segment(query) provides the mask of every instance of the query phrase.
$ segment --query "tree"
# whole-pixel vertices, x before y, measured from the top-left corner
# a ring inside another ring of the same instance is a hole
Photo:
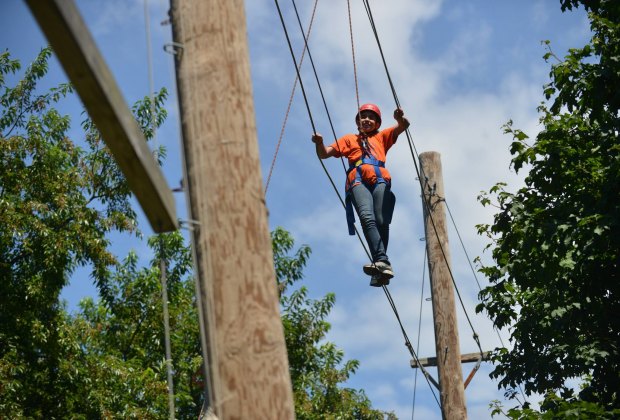
[[[77,266],[91,266],[93,279],[105,301],[111,298],[108,286],[112,267],[118,262],[110,251],[108,235],[112,231],[137,233],[136,216],[130,205],[130,191],[123,176],[92,123],[87,119],[82,124],[85,137],[79,144],[66,136],[70,126],[70,117],[61,115],[53,106],[72,92],[70,84],[62,84],[40,95],[37,84],[46,73],[51,50],[45,47],[14,87],[7,86],[6,77],[19,71],[21,65],[6,52],[0,54],[0,219],[0,391],[0,416],[17,417],[62,417],[66,412],[59,404],[66,390],[59,381],[62,347],[61,327],[64,321],[58,296]],[[152,126],[148,98],[135,105],[134,110],[143,129]],[[166,113],[161,107],[166,94],[164,90],[156,98],[157,122],[162,121]]]
[[[181,234],[177,232],[149,238],[149,246],[155,255],[149,266],[139,268],[137,255],[132,251],[110,278],[110,300],[96,302],[90,297],[80,303],[80,312],[74,316],[65,315],[63,333],[67,337],[60,374],[65,378],[65,385],[72,390],[65,403],[72,416],[90,418],[168,418],[167,384],[161,292],[160,258],[165,260],[169,306],[175,407],[177,418],[197,418],[202,404],[202,386],[198,379],[202,362],[191,260],[190,252]]]
[[[481,268],[492,284],[481,292],[478,311],[486,311],[498,328],[509,327],[513,347],[498,349],[494,355],[495,368],[491,375],[515,397],[515,389],[522,384],[526,394],[539,393],[545,395],[539,413],[526,405],[509,411],[510,417],[553,417],[616,418],[620,413],[620,285],[619,277],[620,235],[620,4],[612,0],[560,0],[563,12],[582,6],[588,11],[592,35],[590,42],[582,48],[570,49],[564,59],[559,59],[546,41],[546,60],[558,60],[551,66],[550,81],[544,88],[545,101],[539,107],[542,130],[530,145],[527,134],[508,123],[504,130],[515,138],[511,147],[513,170],[529,169],[524,186],[515,193],[509,193],[501,182],[479,198],[485,206],[496,200],[499,210],[492,225],[479,225],[479,233],[488,235],[495,265]],[[573,390],[570,379],[579,379],[581,389]]]

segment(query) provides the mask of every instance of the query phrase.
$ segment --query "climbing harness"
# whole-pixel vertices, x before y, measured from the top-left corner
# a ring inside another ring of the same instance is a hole
[[[349,235],[355,235],[355,219],[352,201],[352,188],[360,184],[363,184],[368,186],[373,187],[379,184],[391,184],[382,175],[380,168],[385,167],[385,162],[377,159],[374,157],[365,137],[366,136],[359,136],[358,139],[362,144],[361,148],[362,152],[362,158],[354,162],[350,162],[349,168],[346,172],[345,202],[346,206],[346,216]],[[376,183],[371,186],[362,180],[362,165],[372,165],[376,176]],[[356,175],[351,179],[349,175],[354,170]]]

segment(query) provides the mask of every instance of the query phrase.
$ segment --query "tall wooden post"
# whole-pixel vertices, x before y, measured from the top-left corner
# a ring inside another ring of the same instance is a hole
[[[294,419],[292,391],[274,271],[273,258],[260,170],[246,33],[246,21],[243,0],[171,0],[171,14],[176,52],[177,79],[184,144],[186,175],[200,293],[203,341],[206,345],[208,398],[211,411],[220,419]]]
[[[419,155],[420,165],[422,170],[423,202],[426,238],[431,286],[438,372],[441,397],[442,415],[445,420],[461,420],[467,418],[461,362],[457,319],[456,315],[453,285],[449,269],[450,265],[450,257],[445,212],[444,191],[441,167],[440,154],[436,152],[426,152]]]

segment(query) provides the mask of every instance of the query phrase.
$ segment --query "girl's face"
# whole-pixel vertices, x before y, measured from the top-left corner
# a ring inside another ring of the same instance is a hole
[[[365,110],[361,112],[357,121],[358,129],[363,133],[368,134],[373,132],[377,130],[379,126],[378,117],[373,111]]]

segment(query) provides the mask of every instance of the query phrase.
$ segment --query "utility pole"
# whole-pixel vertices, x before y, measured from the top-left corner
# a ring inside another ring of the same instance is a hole
[[[422,192],[429,271],[430,275],[436,348],[436,361],[438,370],[442,417],[446,420],[461,420],[467,418],[456,312],[452,278],[450,272],[450,258],[445,211],[444,188],[441,167],[440,154],[436,152],[426,152],[419,155],[423,188]]]
[[[180,107],[189,205],[198,281],[201,330],[206,368],[205,381],[210,412],[221,419],[294,419],[292,390],[275,276],[259,160],[246,31],[244,0],[171,0],[171,12]]]

